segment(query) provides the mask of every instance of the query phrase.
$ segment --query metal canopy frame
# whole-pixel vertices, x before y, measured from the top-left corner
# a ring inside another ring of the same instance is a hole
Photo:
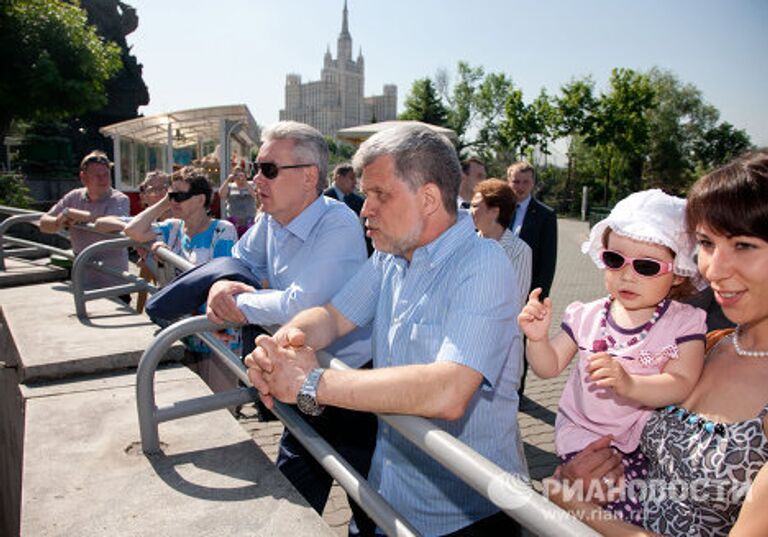
[[[169,125],[172,131],[173,148],[184,147],[200,142],[219,139],[219,127],[222,119],[237,122],[243,122],[244,127],[235,134],[245,142],[254,145],[258,139],[258,126],[245,104],[192,109],[138,118],[106,126],[100,129],[101,134],[112,137],[117,136],[152,145],[167,145]]]
[[[172,171],[173,159],[173,149],[195,146],[201,148],[205,142],[216,142],[222,149],[221,154],[228,156],[232,139],[236,140],[241,146],[249,148],[256,144],[259,138],[259,127],[245,104],[229,105],[185,110],[132,119],[100,128],[100,134],[113,138],[116,184],[123,187],[120,152],[120,140],[127,140],[150,147],[165,147],[166,171]],[[225,179],[229,173],[229,158],[223,158],[220,165],[221,179]]]

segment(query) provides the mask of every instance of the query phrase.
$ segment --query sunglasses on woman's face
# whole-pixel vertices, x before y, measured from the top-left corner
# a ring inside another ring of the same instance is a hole
[[[610,250],[603,250],[601,254],[601,259],[607,269],[615,271],[621,270],[626,265],[631,265],[635,273],[642,277],[653,277],[672,272],[673,268],[673,263],[669,262],[664,262],[651,258],[634,258],[625,256],[618,252]]]
[[[314,164],[277,165],[277,164],[270,162],[254,162],[253,167],[255,175],[262,174],[266,179],[271,180],[276,178],[282,169],[289,169],[302,168],[314,166]]]
[[[172,191],[167,193],[170,200],[175,202],[180,203],[189,199],[196,195],[201,194],[200,192],[192,192],[190,191],[186,192],[176,191]]]

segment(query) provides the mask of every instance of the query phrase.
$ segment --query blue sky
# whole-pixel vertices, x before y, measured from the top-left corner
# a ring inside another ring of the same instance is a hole
[[[432,76],[441,67],[453,74],[460,59],[490,71],[507,73],[522,90],[527,103],[544,87],[552,96],[570,79],[591,74],[602,91],[614,66],[645,70],[655,66],[673,71],[682,81],[697,85],[706,100],[721,110],[721,119],[747,131],[756,145],[768,145],[768,0],[475,0],[348,0],[350,30],[355,57],[361,46],[366,66],[366,95],[380,94],[384,83],[396,83],[400,109],[414,79]],[[152,101],[139,112],[146,115],[197,107],[246,103],[260,125],[275,122],[284,103],[285,74],[298,72],[304,81],[318,80],[326,46],[336,55],[336,42],[341,26],[342,0],[124,0],[138,10],[139,28],[127,38],[143,68]]]

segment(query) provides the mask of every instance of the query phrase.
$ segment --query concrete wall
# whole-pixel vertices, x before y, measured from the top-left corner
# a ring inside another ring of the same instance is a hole
[[[163,423],[160,428],[161,454],[146,456],[142,453],[136,406],[136,366],[144,350],[152,343],[157,326],[116,300],[100,299],[88,303],[89,319],[80,321],[74,313],[73,299],[66,285],[52,283],[0,289],[0,404],[0,536],[99,537],[103,535],[161,535],[168,537],[243,535],[274,537],[293,534],[333,537],[333,533],[227,411],[222,410]],[[212,390],[188,369],[175,364],[155,374],[155,398],[160,408],[210,394]],[[231,385],[233,381],[217,368],[210,368],[207,360],[194,365],[210,384]],[[178,362],[178,344],[165,357]]]
[[[0,459],[0,535],[9,536],[18,535],[20,506],[24,427],[24,408],[18,384],[18,377],[16,368],[0,367],[0,451],[3,455]],[[4,344],[1,348],[8,348]]]

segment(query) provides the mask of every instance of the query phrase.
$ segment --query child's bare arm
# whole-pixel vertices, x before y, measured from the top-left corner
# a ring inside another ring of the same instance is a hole
[[[590,377],[599,387],[611,387],[620,395],[650,408],[655,408],[680,403],[689,395],[698,380],[704,361],[704,341],[687,341],[679,345],[677,359],[670,360],[661,373],[652,375],[629,375],[618,361],[606,353],[601,353],[590,357],[590,363],[587,369],[590,373]]]
[[[518,322],[527,339],[526,350],[526,358],[536,374],[543,378],[550,378],[558,375],[569,362],[576,350],[576,345],[569,336],[561,332],[550,340],[548,334],[551,323],[552,305],[551,299],[547,298],[541,303],[538,298],[541,292],[539,287],[530,293],[528,302],[518,316]]]

